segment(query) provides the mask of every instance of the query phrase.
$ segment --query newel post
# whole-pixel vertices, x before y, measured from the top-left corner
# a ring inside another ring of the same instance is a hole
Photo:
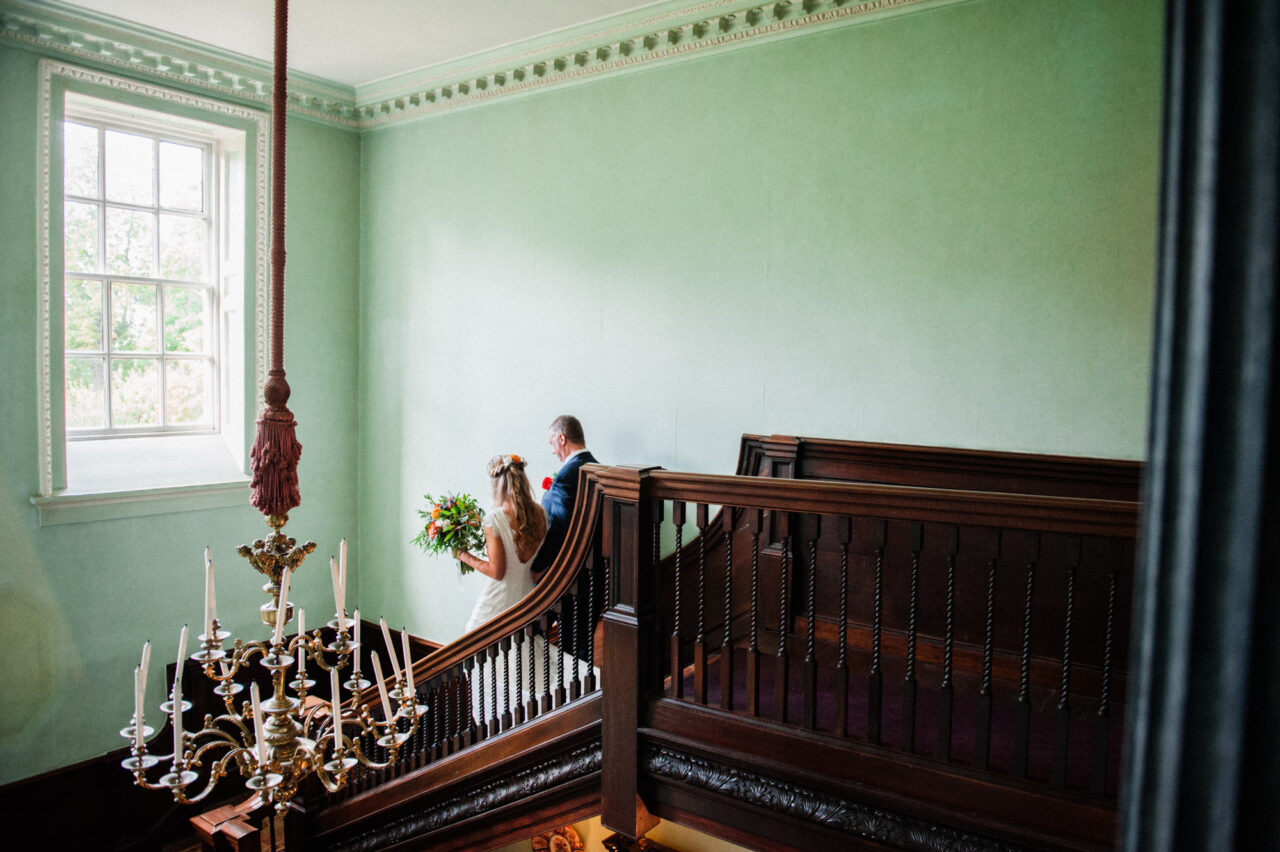
[[[658,621],[653,525],[655,510],[661,519],[661,504],[649,498],[649,472],[657,468],[612,468],[603,478],[605,489],[605,538],[613,567],[611,604],[604,615],[604,658],[602,670],[603,717],[602,724],[602,825],[634,841],[657,824],[638,794],[640,759],[638,734],[643,699],[660,671]]]

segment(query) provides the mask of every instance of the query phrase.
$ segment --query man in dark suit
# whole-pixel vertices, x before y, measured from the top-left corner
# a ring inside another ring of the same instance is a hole
[[[551,485],[542,498],[541,502],[548,515],[548,531],[531,567],[535,581],[552,565],[564,544],[578,489],[579,469],[585,463],[596,463],[596,459],[586,448],[582,425],[575,416],[563,415],[554,420],[549,428],[548,439],[552,452],[562,464]]]

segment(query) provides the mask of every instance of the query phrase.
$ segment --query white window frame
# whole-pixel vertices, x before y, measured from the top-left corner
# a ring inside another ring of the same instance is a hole
[[[45,59],[40,62],[40,108],[38,160],[43,170],[38,183],[38,287],[40,492],[31,500],[39,510],[41,525],[86,521],[247,504],[248,456],[259,389],[265,381],[267,364],[269,116],[262,111],[241,107],[123,77]],[[218,186],[217,202],[225,208],[219,222],[216,288],[219,292],[217,355],[223,365],[216,394],[218,428],[200,434],[116,435],[69,441],[65,424],[64,370],[63,156],[62,133],[69,98],[78,112],[87,98],[118,117],[134,107],[171,116],[175,126],[195,123],[218,128],[219,148],[210,187]],[[76,458],[68,477],[68,448]],[[223,458],[216,466],[203,463],[209,458]]]

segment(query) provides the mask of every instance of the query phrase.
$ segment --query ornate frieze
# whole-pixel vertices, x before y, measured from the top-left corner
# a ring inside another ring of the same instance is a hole
[[[924,852],[1017,852],[1017,848],[996,840],[972,834],[777,780],[772,778],[661,747],[648,747],[643,756],[644,768],[649,773],[834,830],[887,844],[894,848]]]
[[[601,745],[599,740],[554,756],[527,768],[470,790],[450,794],[446,799],[397,818],[381,822],[352,837],[333,843],[329,848],[335,852],[369,852],[412,839],[465,819],[492,811],[598,771],[601,767]]]

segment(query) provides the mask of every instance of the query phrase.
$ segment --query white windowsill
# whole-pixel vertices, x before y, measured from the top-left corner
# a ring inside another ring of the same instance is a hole
[[[41,526],[115,519],[248,505],[248,478],[218,435],[192,435],[67,442],[68,489],[30,499],[39,512]]]

